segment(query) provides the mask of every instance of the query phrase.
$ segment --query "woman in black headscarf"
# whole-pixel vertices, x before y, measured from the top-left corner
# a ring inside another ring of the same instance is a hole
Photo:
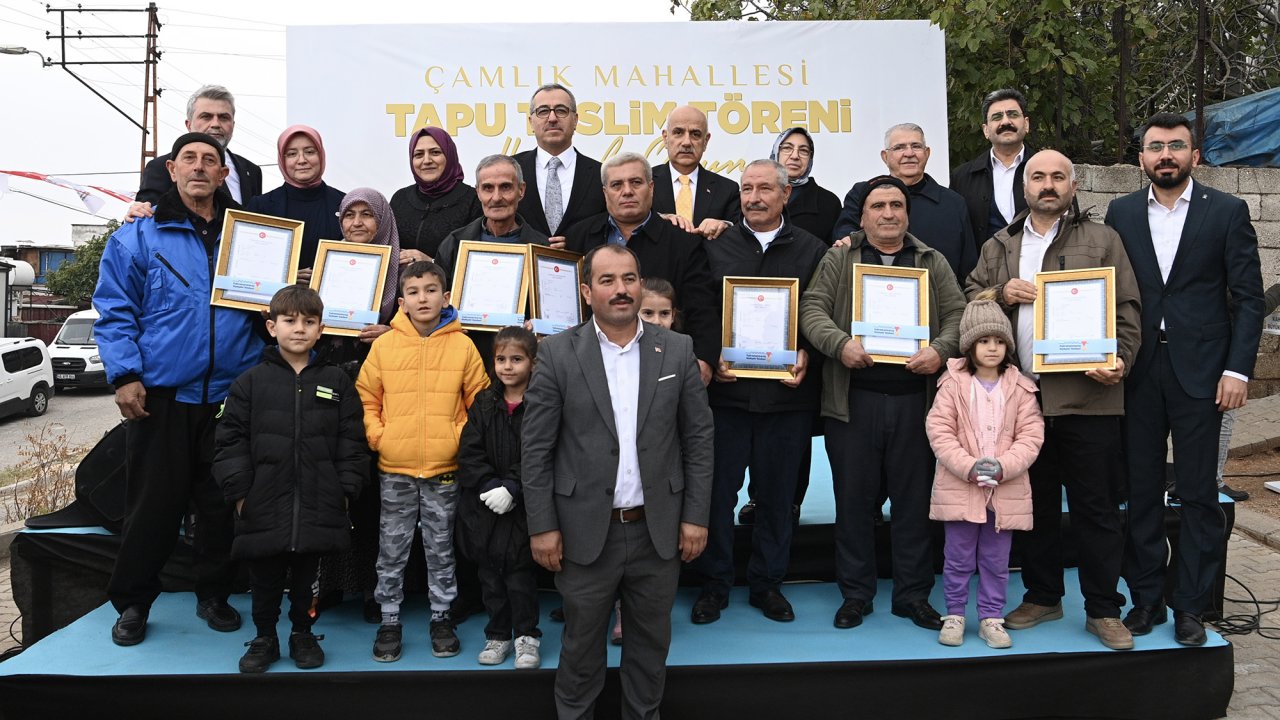
[[[787,206],[787,216],[793,225],[807,231],[829,245],[834,241],[831,235],[842,208],[842,203],[836,195],[818,185],[811,175],[813,167],[814,147],[811,135],[804,128],[796,127],[784,131],[775,141],[770,158],[786,167],[792,191]]]

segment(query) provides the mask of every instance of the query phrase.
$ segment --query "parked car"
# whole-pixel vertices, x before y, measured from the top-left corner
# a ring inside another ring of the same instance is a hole
[[[0,416],[23,412],[33,416],[44,415],[54,391],[54,374],[48,349],[43,342],[35,338],[1,338],[0,343]]]
[[[58,390],[75,387],[108,387],[106,371],[99,354],[94,332],[94,325],[99,316],[95,310],[85,310],[73,314],[68,317],[49,349],[53,365],[55,386]]]

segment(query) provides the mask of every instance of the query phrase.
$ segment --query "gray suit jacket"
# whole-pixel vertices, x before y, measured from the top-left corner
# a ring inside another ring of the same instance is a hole
[[[607,536],[618,464],[618,441],[608,384],[594,323],[590,321],[542,341],[526,401],[522,438],[522,482],[530,535],[559,529],[562,534],[564,557],[577,564],[590,564],[599,556]],[[646,323],[640,342],[640,374],[636,438],[648,529],[657,554],[667,560],[678,552],[679,522],[707,526],[713,470],[713,420],[689,338]]]

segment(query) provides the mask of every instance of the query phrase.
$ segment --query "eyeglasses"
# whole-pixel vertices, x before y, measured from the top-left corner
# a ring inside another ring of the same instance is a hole
[[[316,148],[312,147],[307,147],[300,152],[295,149],[287,150],[284,154],[285,159],[297,159],[300,155],[309,159],[317,157],[319,154]]]
[[[909,149],[917,153],[923,152],[927,147],[921,142],[914,142],[912,143],[902,143],[896,144],[888,148],[891,153],[898,154],[903,154]]]
[[[795,154],[802,158],[807,158],[812,155],[812,151],[810,147],[806,146],[799,146],[789,143],[784,143],[778,147],[779,155],[790,155]]]
[[[1167,148],[1172,152],[1179,152],[1187,150],[1190,146],[1188,142],[1180,140],[1176,140],[1167,142],[1154,141],[1145,145],[1143,149],[1148,152],[1155,154],[1159,154]]]
[[[544,105],[536,108],[530,114],[540,119],[546,119],[553,111],[557,118],[562,119],[567,118],[570,114],[575,112],[575,110],[563,105],[558,105],[553,107]]]
[[[995,112],[990,115],[988,121],[994,123],[1006,118],[1012,121],[1015,121],[1023,117],[1022,113],[1018,110],[1013,109],[1003,112]]]

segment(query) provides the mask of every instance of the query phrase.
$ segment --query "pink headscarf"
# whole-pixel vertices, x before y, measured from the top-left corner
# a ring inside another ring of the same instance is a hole
[[[464,179],[464,172],[458,158],[456,145],[446,130],[435,127],[425,127],[412,134],[409,146],[409,156],[412,173],[419,192],[429,198],[441,197],[450,191]],[[418,177],[413,157],[418,142],[424,135],[428,135],[434,139],[443,152],[445,161],[445,166],[440,177],[436,181],[426,182]]]
[[[305,125],[294,125],[287,128],[282,132],[277,141],[278,165],[285,183],[300,188],[313,188],[321,185],[325,167],[325,152],[321,136],[315,129]],[[285,154],[287,143],[297,134],[304,135],[313,142],[318,152],[318,165],[319,171],[312,181],[305,183],[298,183],[290,177],[286,169]]]

